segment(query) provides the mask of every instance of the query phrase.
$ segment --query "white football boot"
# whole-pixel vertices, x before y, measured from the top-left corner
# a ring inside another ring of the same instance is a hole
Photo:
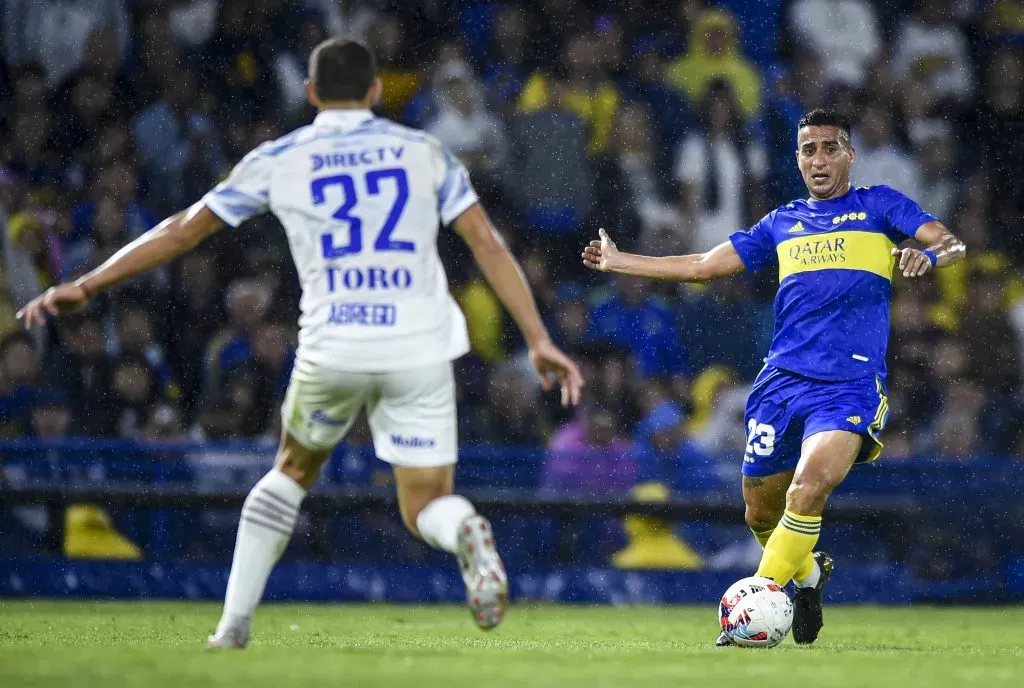
[[[206,649],[244,649],[248,642],[248,632],[238,628],[229,628],[221,632],[217,632],[207,638]]]
[[[467,591],[467,603],[474,620],[481,629],[489,630],[501,623],[508,601],[508,582],[504,567],[495,547],[491,526],[487,519],[478,515],[472,515],[461,522],[458,540],[458,560]]]

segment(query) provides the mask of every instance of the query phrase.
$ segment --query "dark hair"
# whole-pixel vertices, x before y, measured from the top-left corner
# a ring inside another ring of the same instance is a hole
[[[309,78],[318,97],[324,101],[344,101],[361,100],[366,96],[373,81],[376,77],[376,61],[370,50],[363,43],[343,38],[332,38],[320,43],[313,51],[309,60]]]
[[[729,113],[725,124],[729,140],[736,148],[739,157],[742,183],[741,188],[746,189],[749,181],[748,133],[741,114],[734,90],[728,81],[718,78],[710,80],[700,102],[698,115],[707,143],[705,158],[706,173],[704,178],[703,201],[705,211],[716,212],[720,209],[724,191],[719,188],[719,178],[715,170],[715,156],[711,148],[712,108],[715,101],[723,101],[728,105]],[[747,212],[745,201],[741,200],[743,207],[742,212],[745,216]],[[745,198],[745,194],[740,194],[741,199]]]
[[[747,141],[745,127],[734,90],[729,82],[720,78],[716,78],[709,81],[699,104],[698,118],[703,128],[705,135],[709,134],[711,129],[711,106],[717,100],[724,100],[728,103],[730,111],[729,119],[726,125],[734,144],[743,144]]]
[[[836,126],[848,141],[851,136],[851,129],[849,121],[846,117],[833,110],[823,109],[819,108],[807,112],[799,121],[797,126],[798,130],[808,126]]]

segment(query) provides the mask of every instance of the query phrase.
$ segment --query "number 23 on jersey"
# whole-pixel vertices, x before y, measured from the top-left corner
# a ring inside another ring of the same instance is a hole
[[[747,455],[764,457],[771,455],[774,449],[776,435],[774,427],[771,425],[760,423],[755,419],[752,418],[748,420],[747,428],[748,432],[746,450]]]

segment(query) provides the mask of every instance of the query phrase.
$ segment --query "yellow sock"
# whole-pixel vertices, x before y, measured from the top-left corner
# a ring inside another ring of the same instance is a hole
[[[755,575],[771,578],[781,586],[786,585],[798,572],[802,574],[801,578],[805,578],[813,568],[811,553],[818,539],[822,520],[820,516],[805,516],[796,514],[786,510],[778,526],[767,540],[761,562]],[[809,559],[811,568],[806,568]]]
[[[792,578],[799,583],[800,582],[808,578],[813,572],[815,564],[815,561],[812,553],[808,553],[804,560],[793,574]]]
[[[797,570],[793,575],[793,579],[797,581],[801,581],[807,578],[812,574],[815,564],[813,555],[809,553]],[[751,529],[754,536],[762,547],[765,548],[775,528],[772,528],[764,531],[758,531]]]
[[[763,549],[765,548],[769,539],[776,528],[774,527],[764,531],[758,531],[751,529],[752,533],[759,543]]]

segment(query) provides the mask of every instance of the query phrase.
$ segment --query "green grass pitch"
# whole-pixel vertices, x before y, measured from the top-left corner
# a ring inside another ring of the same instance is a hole
[[[717,632],[714,607],[625,607],[513,606],[502,627],[490,633],[478,632],[464,609],[444,606],[338,605],[265,605],[258,613],[253,641],[247,651],[205,652],[201,644],[215,622],[220,608],[214,604],[2,601],[0,605],[0,685],[6,688],[135,686],[157,688],[332,686],[472,687],[523,686],[738,686],[799,688],[873,686],[1018,686],[1024,663],[1024,623],[1019,622],[1022,609],[837,607],[826,610],[826,628],[814,647],[796,647],[789,637],[778,649],[762,650],[712,647]]]

